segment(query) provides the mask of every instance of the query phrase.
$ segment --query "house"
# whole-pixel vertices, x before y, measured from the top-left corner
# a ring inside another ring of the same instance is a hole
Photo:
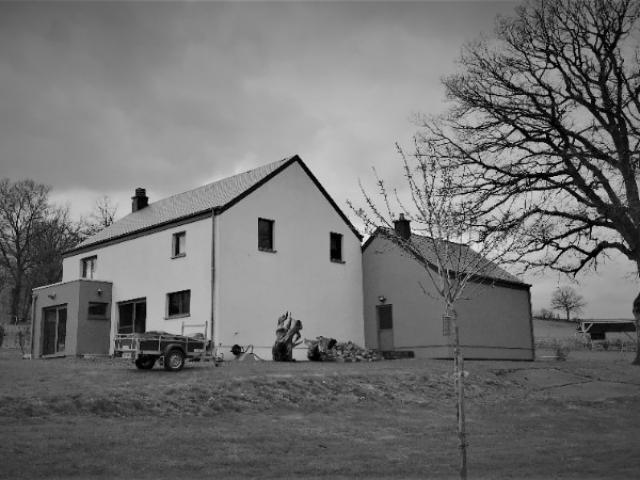
[[[113,352],[113,337],[118,333],[153,331],[194,334],[201,331],[226,353],[235,344],[254,347],[254,352],[263,358],[271,358],[277,318],[287,310],[303,323],[302,335],[311,338],[322,335],[363,344],[361,236],[300,158],[295,156],[151,203],[144,188],[136,189],[130,214],[81,243],[63,256],[63,282],[34,290],[33,356]],[[302,345],[294,354],[299,358],[306,358]]]
[[[443,318],[443,304],[430,278],[421,265],[379,229],[363,245],[365,345],[382,351],[411,352],[418,357],[449,358],[453,355],[452,341],[447,320]],[[455,305],[463,354],[468,359],[497,359],[534,360],[534,349],[530,294],[530,286],[502,269],[494,267],[485,275],[476,277],[466,287],[465,294]],[[395,222],[395,234],[415,244],[425,259],[433,258],[432,243],[426,238],[411,232],[409,220],[402,218]],[[465,254],[478,255],[464,245],[456,244],[457,248],[466,249]],[[432,262],[434,274],[436,262]]]

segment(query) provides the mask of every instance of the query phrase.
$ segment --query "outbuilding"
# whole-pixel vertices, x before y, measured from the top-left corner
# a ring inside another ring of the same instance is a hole
[[[419,357],[451,358],[453,354],[452,340],[447,319],[443,318],[443,304],[430,278],[421,265],[378,229],[363,245],[364,304],[365,342],[367,347]],[[534,360],[534,345],[529,285],[499,267],[494,267],[488,275],[478,276],[468,284],[465,294],[455,305],[463,354],[468,359],[497,359]],[[426,238],[411,232],[409,220],[401,219],[395,222],[395,234],[403,236],[423,249],[424,258],[430,258],[431,243]],[[469,248],[460,244],[458,248]]]

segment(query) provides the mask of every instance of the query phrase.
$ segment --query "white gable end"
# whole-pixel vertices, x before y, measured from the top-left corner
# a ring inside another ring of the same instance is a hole
[[[218,339],[224,344],[251,344],[260,349],[269,349],[275,337],[276,318],[287,310],[303,322],[302,337],[313,338],[320,335],[333,337],[341,341],[351,340],[361,345],[365,342],[362,318],[362,277],[360,241],[298,162],[293,164],[219,216],[216,221],[216,314]],[[274,253],[258,250],[258,217],[274,221]],[[330,261],[330,232],[342,235],[343,264]]]

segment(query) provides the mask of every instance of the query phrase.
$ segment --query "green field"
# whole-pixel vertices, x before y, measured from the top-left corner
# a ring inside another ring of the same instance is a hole
[[[270,362],[227,363],[217,368],[210,364],[190,364],[179,374],[159,370],[139,371],[126,362],[106,359],[21,360],[16,351],[0,349],[0,429],[2,433],[0,478],[249,478],[456,478],[458,457],[450,362],[430,360],[404,360],[367,363],[309,363],[278,364]],[[640,463],[640,369],[630,366],[630,352],[572,352],[567,362],[467,362],[467,394],[469,441],[469,478],[636,478]]]

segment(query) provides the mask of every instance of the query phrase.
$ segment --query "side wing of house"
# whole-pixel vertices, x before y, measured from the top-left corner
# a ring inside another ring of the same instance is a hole
[[[376,235],[368,244],[363,252],[364,310],[366,346],[383,350],[411,350],[416,356],[443,358],[452,356],[451,338],[447,333],[442,317],[443,306],[430,278],[421,266],[388,240]],[[533,360],[533,350],[530,300],[528,286],[524,285],[509,287],[473,283],[468,286],[465,297],[456,305],[464,356],[468,358],[489,359],[510,359]]]
[[[189,327],[189,325],[202,325],[211,319],[211,258],[212,220],[209,214],[169,228],[157,228],[115,242],[66,257],[63,261],[63,282],[81,278],[108,281],[112,283],[111,322],[111,339],[116,332],[127,333],[156,330],[178,333],[182,331],[183,324],[187,326],[185,333],[203,332],[204,327]]]
[[[235,344],[254,347],[254,351],[263,358],[271,358],[277,318],[287,310],[303,323],[302,337],[311,338],[322,335],[342,341],[350,340],[362,345],[364,341],[362,314],[362,270],[360,240],[299,162],[294,162],[267,182],[215,218],[215,244],[214,317],[216,343],[222,343],[223,351]],[[296,358],[306,358],[303,344],[295,353]]]

